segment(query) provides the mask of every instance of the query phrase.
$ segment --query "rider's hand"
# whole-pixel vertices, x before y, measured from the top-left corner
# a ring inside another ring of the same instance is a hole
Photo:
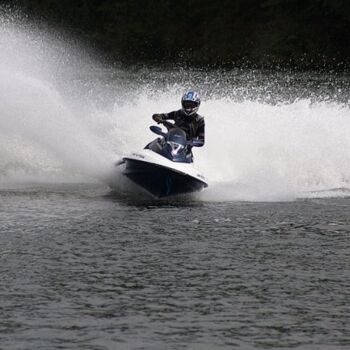
[[[160,123],[164,121],[162,120],[164,120],[162,115],[160,114],[154,114],[152,117],[154,121],[155,121],[159,124]]]

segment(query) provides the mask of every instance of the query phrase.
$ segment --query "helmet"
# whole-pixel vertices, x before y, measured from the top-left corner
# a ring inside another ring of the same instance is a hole
[[[199,96],[197,92],[193,90],[187,90],[182,97],[181,101],[182,107],[183,112],[188,116],[190,116],[194,114],[198,111],[201,101]]]

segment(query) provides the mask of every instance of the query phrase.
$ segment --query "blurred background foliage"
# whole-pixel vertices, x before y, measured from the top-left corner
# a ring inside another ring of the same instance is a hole
[[[7,2],[18,8],[29,17],[46,23],[50,23],[76,33],[95,47],[101,49],[113,60],[128,63],[178,63],[203,66],[231,66],[245,64],[260,66],[294,66],[302,68],[329,66],[335,67],[348,64],[350,55],[350,0],[222,0],[218,2],[211,0],[113,0],[15,0]]]

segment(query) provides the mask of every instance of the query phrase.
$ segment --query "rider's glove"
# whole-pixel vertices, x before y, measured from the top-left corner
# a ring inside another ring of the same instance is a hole
[[[164,121],[163,115],[159,114],[154,114],[152,117],[154,121],[156,121],[158,124]]]

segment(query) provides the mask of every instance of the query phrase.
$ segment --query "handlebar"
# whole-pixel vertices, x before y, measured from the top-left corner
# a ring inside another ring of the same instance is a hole
[[[187,145],[190,146],[196,147],[200,147],[204,145],[204,142],[201,140],[195,139],[191,139],[193,140],[187,141]]]
[[[160,123],[164,125],[168,130],[168,131],[173,128],[179,128],[176,125],[166,120],[162,120]]]
[[[162,121],[158,123],[165,125],[164,126],[167,128],[168,132],[172,129],[177,129],[182,131],[180,132],[184,132],[183,130],[174,124],[165,120]],[[204,144],[203,140],[193,139],[188,141],[187,142],[187,146],[194,147],[200,147],[204,145]],[[164,137],[166,136],[166,133],[162,132],[161,128],[160,128],[156,126],[151,126],[150,128],[152,132],[153,132]]]

